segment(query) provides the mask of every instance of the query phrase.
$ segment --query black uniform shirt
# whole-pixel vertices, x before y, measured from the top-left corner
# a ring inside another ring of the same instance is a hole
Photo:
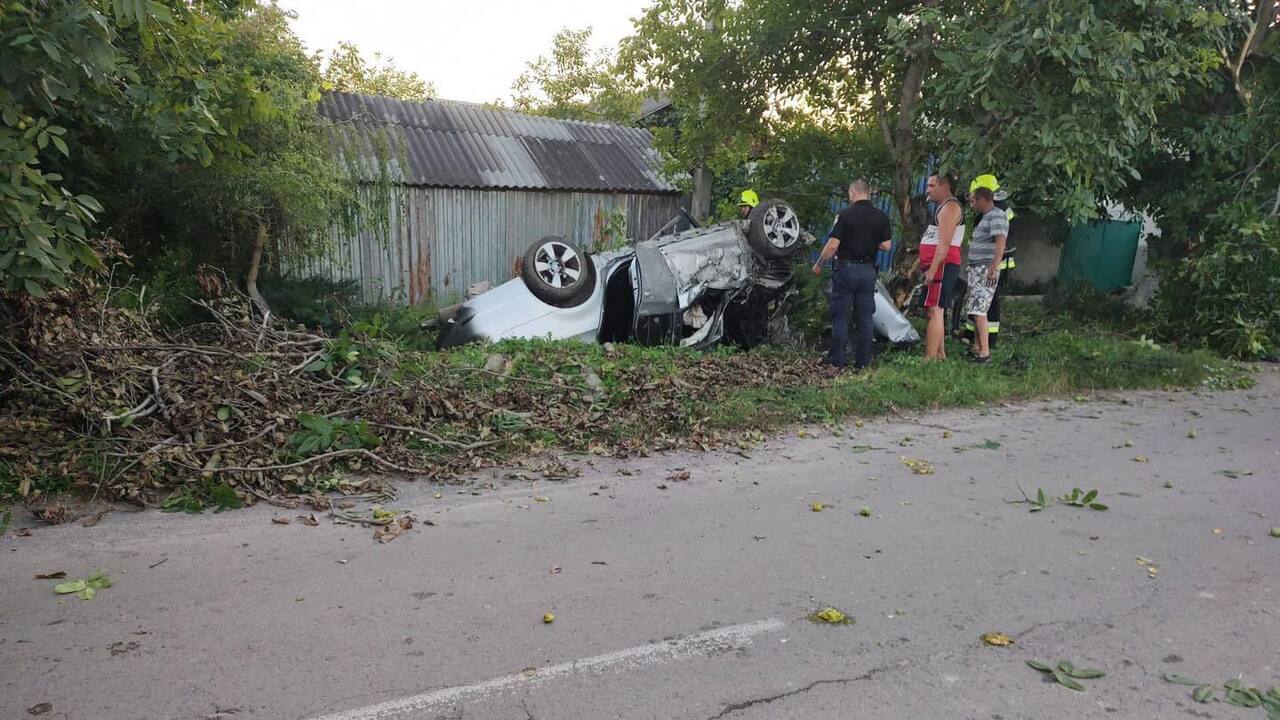
[[[891,228],[888,216],[866,200],[860,200],[840,211],[830,237],[840,240],[836,256],[842,261],[865,262],[874,260],[879,244],[891,240]]]

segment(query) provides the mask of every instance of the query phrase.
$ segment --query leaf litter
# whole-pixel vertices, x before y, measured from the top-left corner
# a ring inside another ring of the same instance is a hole
[[[41,303],[19,303],[0,336],[0,358],[23,371],[0,382],[0,446],[14,448],[13,474],[35,474],[39,467],[58,467],[72,488],[110,500],[196,512],[291,498],[322,498],[335,475],[380,473],[449,482],[517,456],[543,456],[552,448],[627,458],[659,451],[734,446],[742,434],[718,428],[712,418],[688,411],[690,406],[713,406],[747,389],[828,386],[831,381],[818,379],[821,359],[780,352],[717,354],[674,352],[661,363],[646,362],[643,348],[604,349],[535,341],[506,343],[484,353],[474,347],[426,354],[406,350],[377,323],[356,323],[334,338],[274,319],[264,322],[230,280],[203,269],[196,278],[203,290],[195,301],[206,322],[173,334],[148,313],[105,304],[106,280],[90,273],[75,277],[68,288],[51,290]],[[550,459],[541,470],[547,479],[571,478],[581,471]],[[100,248],[103,258],[120,257],[118,246]],[[492,354],[501,357],[500,369],[489,369]]]

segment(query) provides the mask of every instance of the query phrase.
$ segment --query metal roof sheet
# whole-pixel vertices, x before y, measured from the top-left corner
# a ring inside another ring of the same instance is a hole
[[[353,93],[329,92],[320,100],[319,114],[333,123],[343,150],[361,155],[359,166],[373,178],[379,132],[390,146],[389,169],[394,177],[408,185],[435,187],[609,191],[676,193],[676,188],[661,175],[649,131],[616,125],[554,119],[464,103],[438,100],[410,102]]]

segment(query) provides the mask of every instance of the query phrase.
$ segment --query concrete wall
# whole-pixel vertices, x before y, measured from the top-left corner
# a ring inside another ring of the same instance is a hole
[[[1046,219],[1025,211],[1018,211],[1010,227],[1009,245],[1017,248],[1016,265],[1013,275],[1014,284],[1022,286],[1049,282],[1056,276],[1062,250],[1061,243],[1063,227],[1059,221]]]

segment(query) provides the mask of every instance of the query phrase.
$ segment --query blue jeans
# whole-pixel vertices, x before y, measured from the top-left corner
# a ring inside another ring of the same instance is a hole
[[[870,365],[873,339],[873,316],[875,308],[875,285],[877,276],[875,266],[870,263],[859,264],[837,261],[832,287],[830,306],[832,317],[832,344],[829,359],[833,366],[840,368],[845,367],[850,319],[856,315],[856,329],[854,353],[854,367],[860,369]]]

